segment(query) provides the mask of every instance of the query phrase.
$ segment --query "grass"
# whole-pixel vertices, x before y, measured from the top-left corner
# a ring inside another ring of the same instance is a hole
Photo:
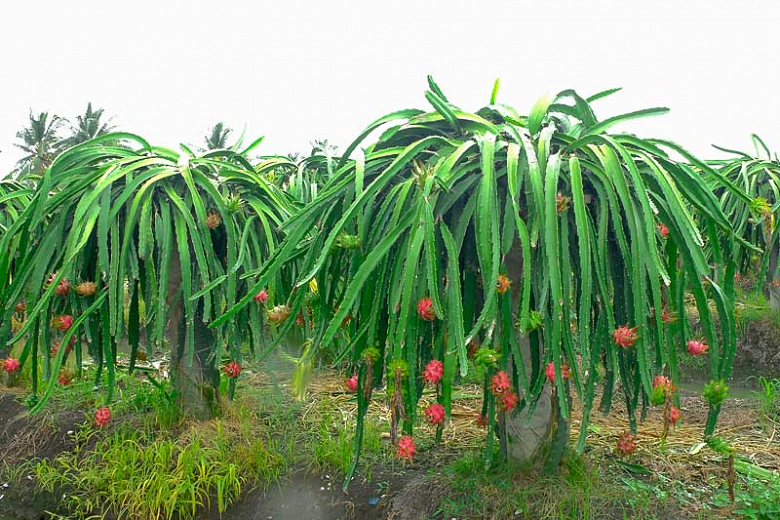
[[[753,291],[736,291],[735,298],[737,304],[735,308],[735,314],[737,321],[738,334],[743,335],[746,328],[752,323],[758,321],[769,321],[778,328],[780,328],[780,313],[772,312],[769,303],[761,292],[755,290]]]
[[[323,386],[307,401],[294,400],[287,388],[249,375],[241,380],[236,402],[224,403],[222,416],[207,422],[192,423],[180,416],[168,383],[154,384],[148,380],[120,376],[110,427],[98,431],[92,425],[91,412],[101,401],[88,378],[55,392],[50,410],[85,410],[85,421],[71,433],[74,448],[53,459],[0,468],[4,481],[12,481],[33,474],[40,486],[60,497],[71,519],[105,514],[127,518],[191,518],[205,507],[222,511],[250,487],[266,487],[280,481],[297,468],[319,473],[345,474],[351,460],[354,419],[352,398]],[[729,505],[723,475],[709,472],[694,478],[654,463],[665,457],[664,447],[647,444],[641,463],[653,468],[645,474],[636,473],[603,451],[594,450],[581,456],[569,453],[558,476],[547,476],[534,469],[509,470],[506,466],[484,470],[481,451],[460,447],[452,461],[448,450],[432,449],[430,431],[416,436],[426,471],[440,482],[445,482],[447,491],[436,513],[444,518],[638,518],[661,518],[683,511],[691,518],[727,518],[737,512],[748,518],[774,518],[773,505],[780,502],[780,483],[750,475],[739,475],[735,506]],[[367,420],[359,473],[368,480],[380,470],[397,469],[381,416]],[[776,416],[780,381],[761,378],[763,392],[756,395],[756,404],[767,421]],[[436,466],[446,460],[444,468]]]
[[[602,518],[606,513],[612,517],[616,514],[630,518],[656,518],[664,501],[659,502],[657,489],[653,486],[632,478],[624,477],[621,481],[614,476],[609,480],[588,456],[567,455],[559,475],[547,476],[533,469],[511,470],[505,466],[485,471],[480,453],[465,454],[452,462],[443,473],[448,482],[448,492],[442,501],[439,511],[443,518],[506,518],[573,519]]]
[[[193,434],[187,438],[155,438],[148,433],[124,427],[82,454],[79,450],[64,453],[51,461],[43,460],[36,467],[35,474],[40,485],[48,491],[63,490],[63,503],[74,518],[87,517],[98,512],[109,512],[124,518],[170,518],[175,514],[185,518],[194,516],[199,507],[208,507],[214,494],[221,513],[229,503],[240,495],[242,487],[257,468],[266,469],[278,465],[278,460],[265,450],[261,439],[248,446],[238,446],[234,439],[226,434],[222,425],[218,424],[216,434]]]
[[[69,386],[56,388],[49,409],[64,413],[83,410],[85,420],[69,434],[73,448],[55,457],[2,468],[2,476],[10,482],[32,473],[41,489],[62,496],[61,504],[73,518],[108,515],[123,518],[193,518],[198,510],[210,507],[222,512],[249,487],[265,487],[278,482],[296,468],[304,468],[314,472],[346,473],[351,461],[354,417],[339,410],[337,405],[327,399],[299,402],[278,386],[242,383],[236,401],[223,403],[222,416],[206,422],[190,422],[180,415],[170,384],[121,375],[117,384],[111,422],[105,430],[94,427],[91,414],[102,402],[88,375]],[[389,461],[391,454],[375,421],[367,421],[360,470],[370,480],[371,468]]]
[[[780,379],[777,378],[773,379],[762,377],[758,377],[758,390],[753,392],[753,396],[756,402],[759,411],[762,427],[773,425],[780,420]]]
[[[310,453],[308,463],[309,468],[317,472],[334,471],[341,475],[345,475],[349,468],[352,458],[354,430],[354,424],[352,420],[340,417],[339,411],[326,404],[320,411],[320,417],[311,424],[307,441],[310,445]],[[361,452],[361,467],[369,480],[371,476],[371,468],[375,465],[389,462],[390,454],[381,437],[381,431],[375,422],[367,420],[364,426],[363,446]]]

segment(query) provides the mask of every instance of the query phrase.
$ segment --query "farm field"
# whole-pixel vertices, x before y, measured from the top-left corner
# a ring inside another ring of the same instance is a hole
[[[504,104],[497,80],[486,105],[473,111],[459,107],[429,75],[422,109],[402,109],[374,120],[343,150],[321,139],[309,154],[263,155],[262,140],[229,139],[231,129],[216,124],[201,147],[162,148],[135,134],[99,124],[103,112],[90,106],[71,137],[62,136],[48,114],[30,115],[30,127],[18,135],[30,152],[0,187],[0,518],[300,519],[663,518],[780,518],[780,277],[779,268],[780,160],[757,135],[752,152],[724,149],[731,158],[708,160],[669,140],[625,132],[636,119],[667,114],[665,107],[649,107],[607,117],[597,117],[599,103],[620,88],[582,95],[570,89],[540,99],[526,111]]]

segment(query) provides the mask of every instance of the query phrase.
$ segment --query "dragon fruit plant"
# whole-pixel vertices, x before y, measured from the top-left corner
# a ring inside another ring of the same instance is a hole
[[[126,340],[130,346],[129,370],[134,370],[139,353],[167,344],[171,349],[171,372],[184,413],[207,418],[218,404],[220,361],[227,358],[241,362],[244,345],[253,353],[269,344],[265,305],[254,305],[232,315],[231,322],[209,329],[225,307],[230,308],[255,285],[247,273],[261,267],[281,238],[278,229],[293,210],[293,200],[265,176],[280,167],[296,167],[288,158],[266,157],[251,165],[245,157],[260,141],[236,151],[216,150],[197,155],[185,147],[178,151],[153,146],[137,135],[114,132],[80,144],[60,154],[44,172],[16,195],[5,190],[13,184],[0,181],[0,193],[5,201],[0,216],[0,301],[23,303],[21,311],[9,303],[0,314],[0,358],[9,344],[23,343],[22,363],[35,362],[35,356],[42,358],[43,371],[32,371],[32,388],[37,397],[33,412],[40,410],[56,385],[67,349],[60,348],[52,358],[49,346],[56,341],[66,346],[76,336],[85,340],[74,344],[75,370],[79,370],[86,356],[92,357],[97,368],[96,384],[107,388],[106,402],[110,402],[115,382],[117,343]],[[276,276],[250,294],[263,294],[258,300],[267,305],[269,318],[283,322],[285,301],[269,299],[279,285],[289,286],[292,282]]]
[[[450,414],[453,380],[468,371],[470,356],[486,362],[482,417],[486,423],[486,460],[490,461],[496,432],[515,415],[532,411],[548,380],[546,366],[553,362],[557,426],[567,431],[571,396],[578,395],[585,405],[577,449],[583,450],[597,382],[604,380],[600,409],[609,412],[616,387],[624,393],[631,431],[635,433],[637,410],[649,407],[653,375],[667,365],[674,381],[678,373],[673,345],[685,340],[685,291],[692,292],[701,320],[714,378],[728,378],[734,351],[733,286],[734,263],[727,254],[712,267],[704,253],[704,243],[717,244],[723,252],[735,247],[733,229],[711,192],[714,185],[748,204],[749,198],[717,171],[673,142],[613,132],[619,124],[637,117],[664,114],[668,109],[652,108],[598,120],[592,105],[616,89],[585,98],[570,89],[538,101],[526,115],[496,100],[496,88],[488,105],[473,113],[460,109],[431,78],[425,96],[432,110],[401,110],[377,119],[328,166],[328,177],[313,197],[280,227],[285,235],[271,257],[253,274],[254,285],[212,325],[226,327],[272,279],[291,277],[290,315],[296,316],[304,302],[302,292],[309,280],[319,280],[318,302],[329,320],[314,330],[311,350],[331,349],[342,333],[343,320],[351,315],[349,349],[343,352],[358,368],[359,387],[370,372],[360,353],[372,347],[381,353],[370,369],[374,381],[385,378],[392,415],[391,438],[396,439],[395,427],[411,437],[420,414],[418,404],[427,383],[425,367],[434,359],[444,366],[437,400]],[[370,392],[358,392],[358,433],[364,420]],[[715,332],[710,301],[725,332],[720,341]],[[561,445],[549,452],[561,457],[568,434],[554,436]],[[508,255],[522,271],[509,277]],[[492,377],[501,371],[508,379],[491,388]],[[520,339],[531,345],[531,358],[524,359]],[[359,248],[342,248],[345,236],[353,237]],[[361,436],[356,436],[352,468],[359,455]],[[673,323],[662,320],[662,313],[679,318]]]
[[[708,244],[704,251],[715,263],[726,252],[736,260],[736,274],[747,277],[754,277],[758,288],[763,289],[768,287],[779,278],[778,270],[780,258],[780,228],[777,224],[780,208],[777,185],[780,174],[780,160],[760,137],[752,135],[755,152],[751,153],[721,148],[725,152],[731,154],[733,158],[717,161],[717,176],[724,178],[748,195],[747,201],[737,192],[723,185],[708,171],[702,169],[703,176],[710,182],[719,201],[721,209],[731,223],[738,238],[731,251],[723,252]]]

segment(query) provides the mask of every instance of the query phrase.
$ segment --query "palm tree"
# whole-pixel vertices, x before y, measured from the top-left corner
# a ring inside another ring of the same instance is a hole
[[[227,140],[229,135],[234,131],[228,127],[223,122],[219,122],[214,125],[208,134],[204,138],[206,145],[203,151],[218,149],[223,149],[228,148]]]
[[[102,108],[93,110],[91,102],[89,102],[86,110],[83,115],[76,116],[76,125],[71,125],[72,135],[64,139],[61,143],[66,147],[71,147],[94,138],[109,133],[115,128],[107,122],[101,121],[104,111]]]
[[[48,112],[41,112],[37,118],[30,111],[29,120],[29,127],[17,132],[16,137],[21,141],[16,146],[25,152],[25,156],[17,162],[15,173],[19,177],[23,178],[31,174],[38,174],[48,167],[61,149],[61,141],[57,133],[66,120],[56,115],[50,116]]]

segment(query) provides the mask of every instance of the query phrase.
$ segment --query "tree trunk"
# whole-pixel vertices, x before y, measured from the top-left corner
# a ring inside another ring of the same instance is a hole
[[[168,296],[167,303],[169,311],[167,332],[171,348],[171,363],[170,370],[172,383],[176,393],[178,405],[185,415],[200,420],[210,419],[216,414],[219,401],[219,373],[209,356],[213,351],[214,333],[203,323],[202,302],[198,303],[194,321],[195,347],[192,362],[188,364],[186,344],[186,323],[181,290],[181,269],[178,252],[175,248],[172,253],[168,286]]]
[[[552,437],[554,409],[552,405],[552,397],[550,385],[545,385],[533,412],[529,417],[526,409],[519,412],[506,414],[505,426],[508,443],[507,448],[508,459],[515,463],[526,464],[534,461],[540,453],[549,443]],[[513,283],[513,307],[517,307],[521,294],[521,280],[523,275],[522,252],[520,245],[516,243],[507,255],[505,262],[507,266],[508,276]],[[518,332],[518,341],[523,358],[526,374],[530,379],[532,372],[532,362],[530,338]],[[519,389],[521,400],[524,396],[521,389]]]

